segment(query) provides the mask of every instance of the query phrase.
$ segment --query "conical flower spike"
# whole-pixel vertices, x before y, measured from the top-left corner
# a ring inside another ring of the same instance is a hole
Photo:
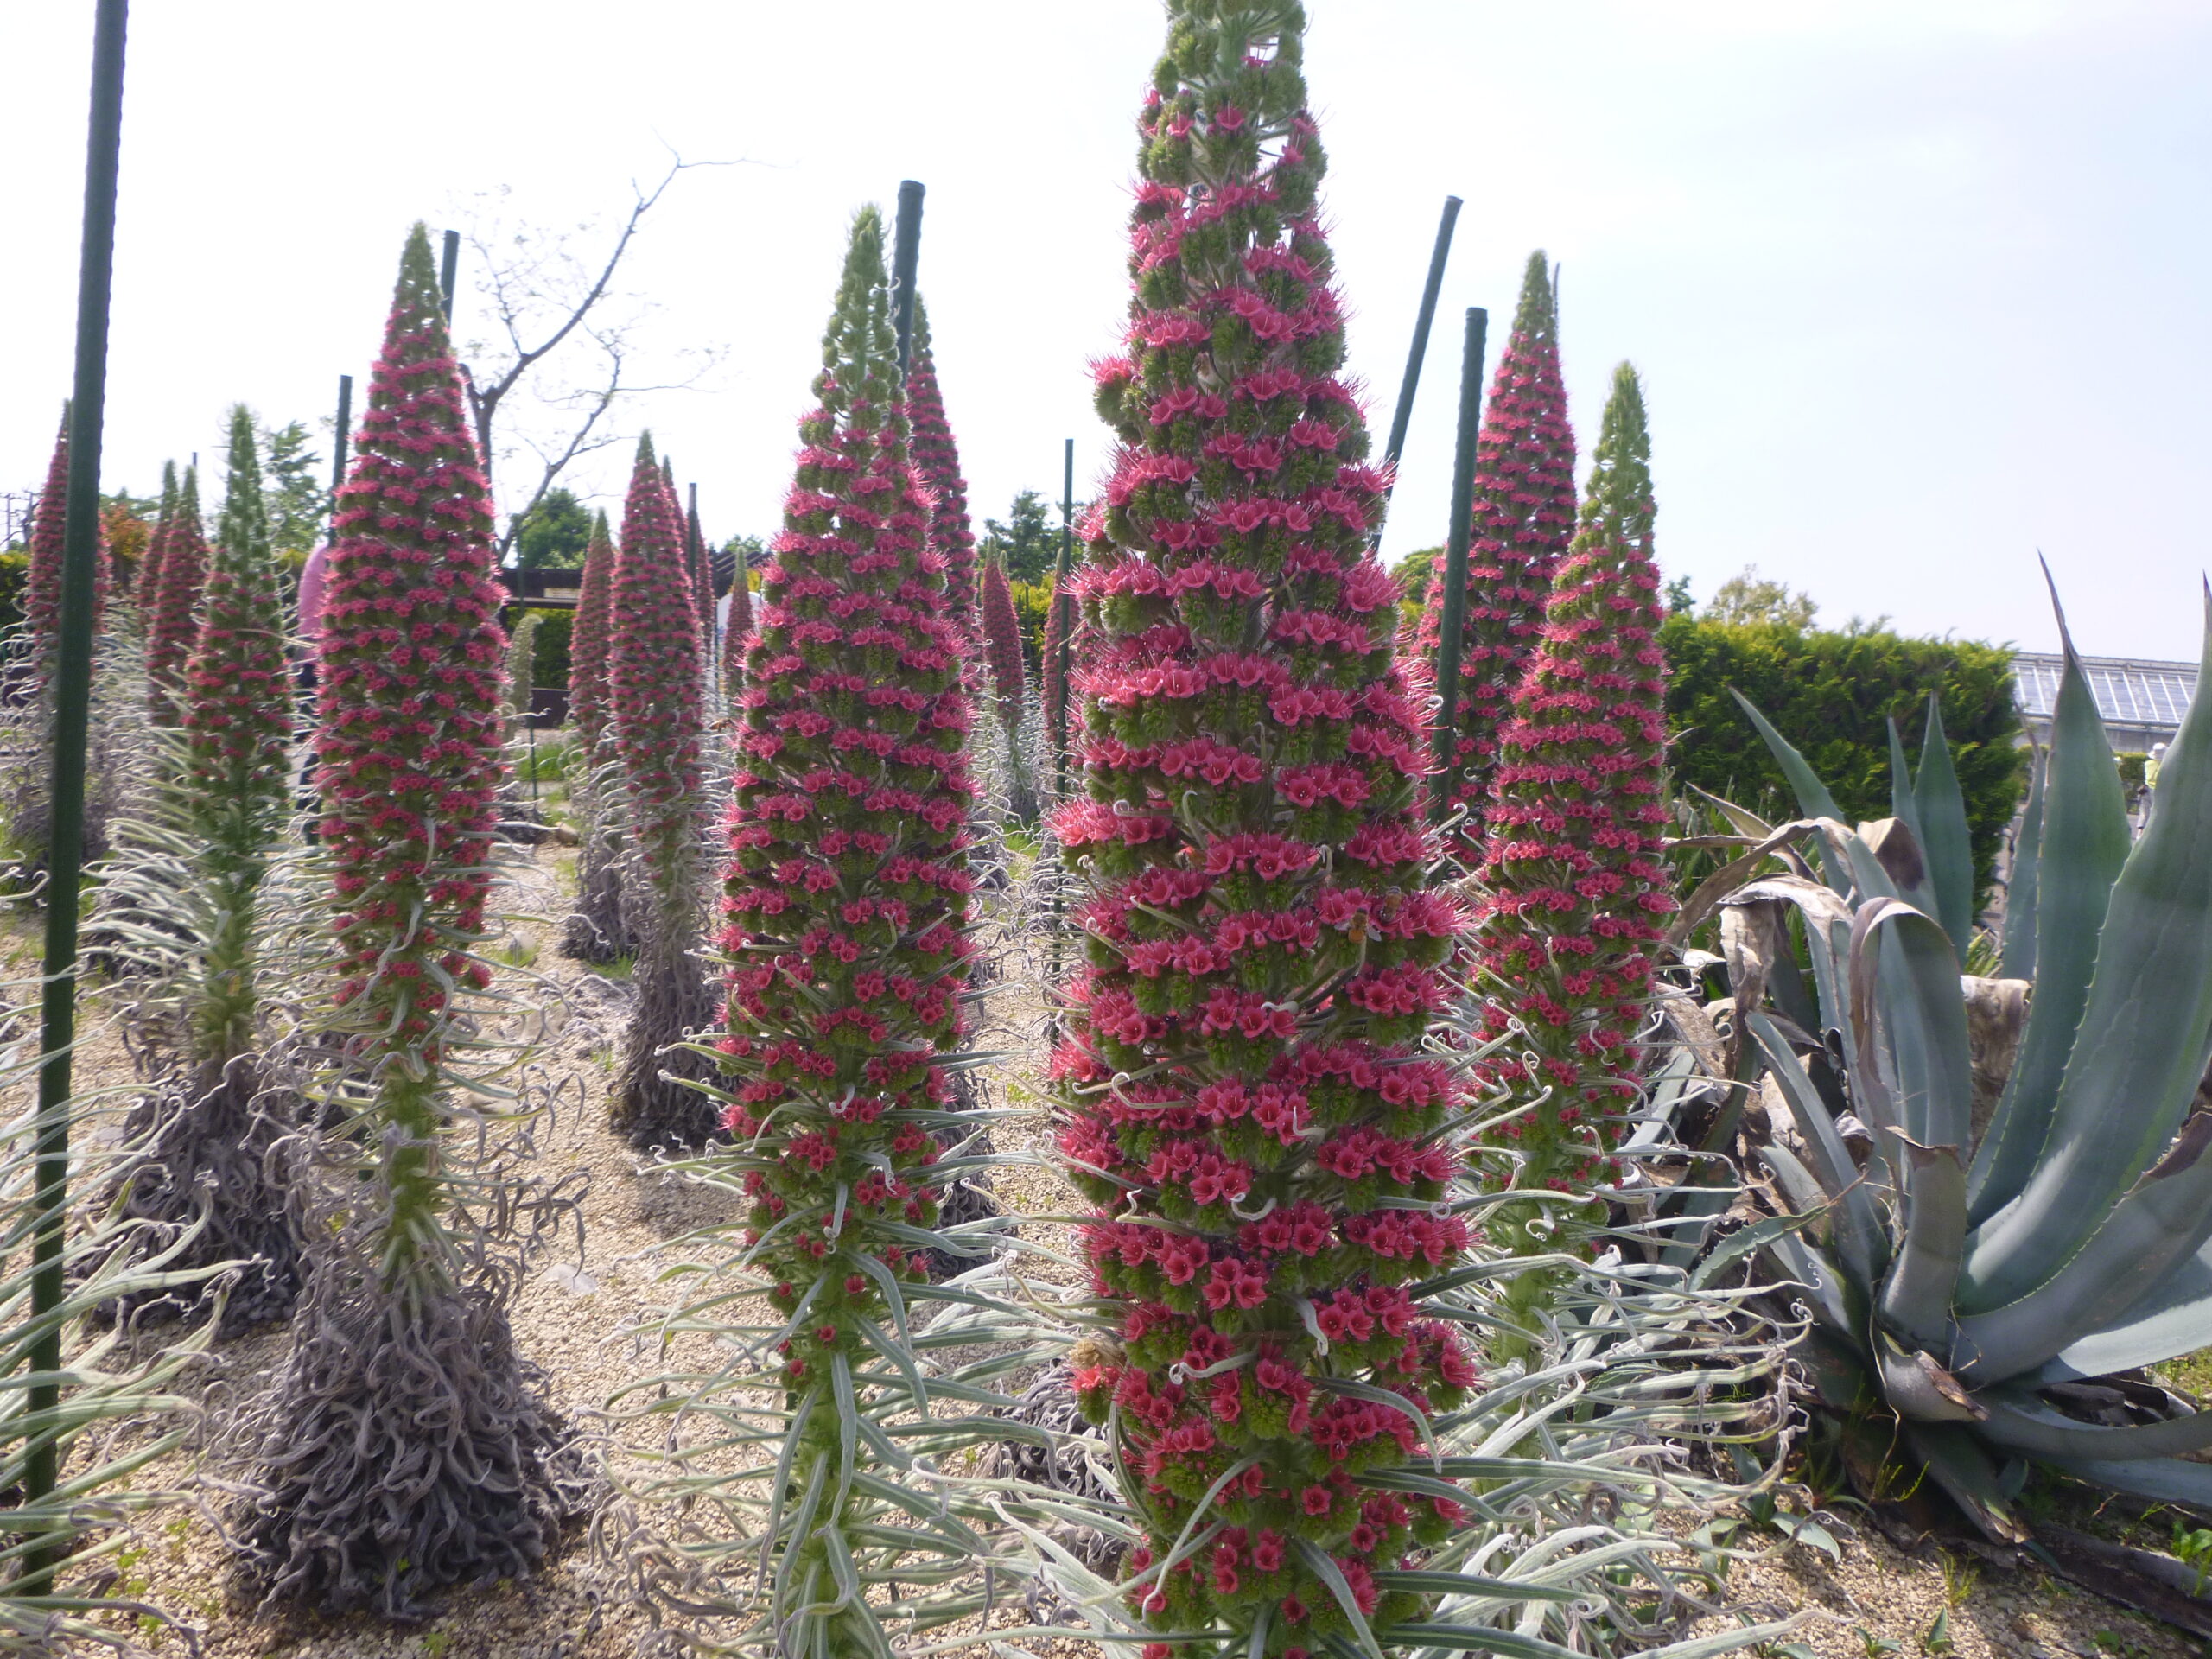
[[[1478,855],[1491,772],[1497,762],[1498,734],[1541,626],[1554,569],[1566,550],[1575,524],[1574,442],[1560,367],[1555,297],[1546,256],[1540,249],[1528,261],[1511,335],[1492,380],[1479,438],[1470,546],[1453,767],[1437,785],[1449,805],[1462,810],[1457,843],[1470,866]],[[1432,578],[1416,636],[1423,663],[1433,668],[1438,652],[1442,601],[1440,577]]]
[[[1379,1624],[1420,1605],[1375,1580],[1463,1516],[1448,1495],[1382,1493],[1358,1484],[1372,1464],[1419,1460],[1421,1412],[1451,1410],[1476,1375],[1460,1338],[1408,1294],[1408,1282],[1446,1271],[1469,1240],[1464,1221],[1439,1205],[1458,1168],[1447,1129],[1461,1093],[1451,1069],[1421,1052],[1426,1025],[1448,998],[1440,968],[1461,915],[1426,882],[1433,847],[1421,810],[1424,727],[1394,659],[1395,589],[1368,549],[1382,501],[1360,404],[1342,379],[1344,328],[1316,197],[1324,161],[1300,69],[1300,10],[1169,0],[1170,39],[1144,111],[1130,264],[1136,278],[1124,356],[1097,365],[1099,404],[1119,446],[1074,583],[1090,641],[1071,690],[1083,699],[1076,753],[1082,791],[1053,821],[1088,900],[1077,912],[1090,963],[1065,988],[1069,1034],[1052,1060],[1070,1179],[1100,1207],[1085,1236],[1095,1288],[1120,1332],[1075,1370],[1079,1402],[1093,1421],[1116,1421],[1124,1494],[1147,1541],[1129,1553],[1130,1603],[1158,1630],[1218,1632],[1222,1652],[1281,1655],[1348,1629],[1343,1598]],[[1178,1539],[1207,1541],[1169,1572]]]
[[[1481,878],[1484,982],[1499,988],[1487,1007],[1484,1036],[1509,1040],[1483,1065],[1484,1079],[1536,1103],[1494,1134],[1494,1141],[1518,1154],[1512,1185],[1560,1192],[1581,1192],[1603,1176],[1637,1093],[1635,1035],[1651,996],[1652,950],[1675,904],[1664,861],[1665,660],[1656,634],[1662,616],[1652,550],[1654,517],[1643,404],[1634,368],[1622,364],[1613,381],[1574,543],[1557,572],[1541,637],[1502,733]],[[1493,1211],[1492,1236],[1525,1253],[1557,1247],[1539,1219],[1560,1211],[1532,1202]],[[1542,1279],[1529,1274],[1522,1300],[1540,1300]]]

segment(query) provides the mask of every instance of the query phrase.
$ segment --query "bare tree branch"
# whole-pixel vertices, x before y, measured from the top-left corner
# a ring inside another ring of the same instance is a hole
[[[581,457],[621,441],[603,424],[618,400],[629,395],[691,386],[711,368],[714,357],[690,378],[652,385],[624,383],[631,335],[647,307],[613,319],[603,315],[616,296],[615,278],[646,217],[682,174],[696,168],[741,164],[734,162],[689,162],[673,152],[669,168],[649,191],[632,182],[632,204],[596,274],[576,260],[566,232],[523,226],[509,235],[480,224],[468,232],[479,293],[489,302],[490,321],[499,338],[481,375],[463,370],[472,421],[487,478],[500,454],[494,428],[505,426],[511,448],[518,442],[536,454],[542,474],[519,513],[510,513],[499,547],[503,563],[512,549],[522,521],[538,506],[568,467]],[[559,435],[545,441],[515,432],[509,402],[552,355],[579,334],[596,346],[603,366],[588,378],[558,390],[540,389],[530,394],[540,407],[569,411]]]

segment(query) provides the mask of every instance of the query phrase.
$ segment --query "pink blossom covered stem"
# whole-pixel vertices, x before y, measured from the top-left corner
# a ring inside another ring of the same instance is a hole
[[[1409,1284],[1447,1270],[1470,1242],[1464,1222],[1433,1207],[1459,1167],[1448,1132],[1461,1090],[1420,1041],[1448,994],[1439,968],[1462,917],[1426,880],[1434,848],[1421,808],[1423,725],[1394,658],[1395,587],[1368,550],[1382,499],[1360,404],[1343,378],[1344,327],[1316,196],[1324,159],[1300,71],[1297,8],[1260,14],[1170,0],[1171,41],[1142,114],[1126,354],[1097,365],[1098,402],[1118,443],[1103,497],[1082,528],[1086,562],[1073,580],[1090,642],[1073,678],[1084,719],[1075,743],[1082,792],[1053,818],[1078,882],[1088,963],[1065,988],[1068,1034],[1052,1061],[1069,1176],[1100,1208],[1084,1236],[1096,1296],[1115,1332],[1077,1365],[1077,1397],[1092,1421],[1117,1425],[1125,1492],[1147,1538],[1128,1558],[1131,1603],[1160,1630],[1228,1630],[1225,1650],[1304,1656],[1353,1626],[1314,1557],[1326,1557],[1364,1618],[1402,1617],[1420,1603],[1375,1581],[1462,1518],[1455,1499],[1363,1487],[1363,1471],[1421,1459],[1420,1414],[1451,1409],[1477,1378],[1462,1340],[1408,1293]],[[1171,1562],[1170,1546],[1192,1535],[1210,1541]]]

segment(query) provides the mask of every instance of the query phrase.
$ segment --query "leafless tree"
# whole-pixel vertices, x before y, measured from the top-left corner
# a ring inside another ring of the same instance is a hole
[[[719,349],[693,348],[674,354],[684,372],[674,379],[634,380],[639,327],[654,308],[645,297],[618,288],[617,276],[647,216],[681,175],[699,168],[735,163],[684,161],[679,155],[649,191],[632,183],[632,201],[603,259],[588,260],[578,249],[599,227],[589,220],[568,227],[546,227],[508,218],[505,188],[480,194],[463,205],[461,214],[483,335],[463,340],[471,416],[487,474],[521,456],[534,461],[537,473],[519,508],[510,512],[498,546],[504,562],[521,525],[573,462],[626,439],[611,417],[622,399],[643,393],[693,387],[720,362]]]

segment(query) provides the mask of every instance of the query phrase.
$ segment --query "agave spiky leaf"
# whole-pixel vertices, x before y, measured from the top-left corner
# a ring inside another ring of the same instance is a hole
[[[1802,1211],[1824,1214],[1811,1236],[1776,1242],[1774,1257],[1804,1288],[1808,1307],[1907,1429],[1907,1439],[1932,1476],[1993,1535],[2022,1535],[1997,1473],[2005,1459],[2037,1457],[2120,1488],[2177,1501],[2212,1503],[2212,1469],[2177,1458],[2212,1445],[2212,1413],[2125,1430],[2069,1420],[2035,1391],[2055,1381],[2160,1362],[2212,1342],[2212,1115],[2190,1114],[2212,1046],[2212,702],[2197,699],[2174,739],[2161,781],[2161,810],[2132,848],[2105,735],[2069,639],[2050,754],[2038,790],[2033,916],[2037,983],[2024,1039],[1986,1131],[1975,1144],[1966,1016],[1953,952],[1965,877],[1955,781],[1930,747],[1900,798],[1903,817],[1947,854],[1926,860],[1924,884],[1944,920],[1904,901],[1890,878],[1901,865],[1839,823],[1820,820],[1827,885],[1768,876],[1726,901],[1738,907],[1797,906],[1820,992],[1820,1022],[1838,1037],[1835,1054],[1754,1008],[1758,993],[1738,963],[1739,1016],[1765,1053],[1811,1163],[1777,1146],[1766,1154],[1779,1186]],[[1836,1133],[1828,1103],[1798,1060],[1799,1048],[1840,1063],[1874,1142],[1861,1171]],[[1825,804],[1817,779],[1797,776],[1779,734],[1769,735],[1808,809]],[[2208,592],[2204,675],[2212,679],[2212,591]]]

